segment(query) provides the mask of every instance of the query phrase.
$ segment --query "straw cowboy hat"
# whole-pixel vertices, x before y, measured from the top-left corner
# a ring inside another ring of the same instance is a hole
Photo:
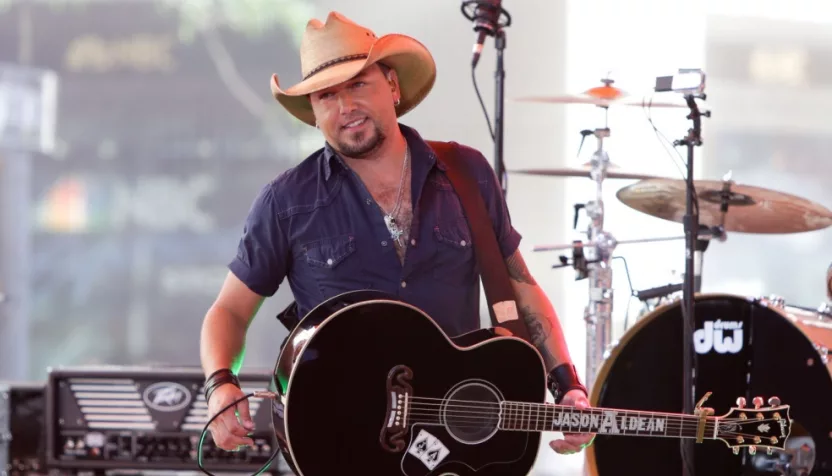
[[[380,62],[395,70],[397,74],[402,98],[396,107],[397,116],[402,116],[420,103],[432,88],[435,81],[436,71],[434,60],[426,47],[413,38],[399,34],[389,34],[378,38],[373,31],[359,25],[337,12],[330,12],[325,24],[314,18],[308,22],[300,47],[300,57],[303,80],[285,89],[281,88],[277,74],[272,74],[271,89],[275,99],[293,115],[309,125],[316,125],[308,94],[339,84],[352,78],[371,65]]]

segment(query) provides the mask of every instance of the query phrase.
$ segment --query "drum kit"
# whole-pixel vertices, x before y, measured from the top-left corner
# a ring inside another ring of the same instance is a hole
[[[721,181],[692,180],[699,225],[695,249],[692,348],[696,362],[696,374],[690,377],[696,400],[713,391],[709,404],[718,415],[759,395],[776,395],[791,405],[792,417],[799,429],[791,434],[789,450],[781,455],[734,455],[723,445],[696,445],[694,461],[697,475],[750,474],[809,475],[832,474],[832,362],[827,353],[832,344],[832,263],[827,272],[828,301],[815,308],[788,305],[779,297],[748,297],[725,294],[701,294],[701,260],[710,240],[726,241],[727,233],[774,234],[810,232],[832,226],[832,210],[801,197],[769,189],[735,183],[728,177]],[[543,177],[590,178],[595,184],[594,200],[575,207],[576,221],[579,208],[584,208],[589,220],[586,240],[566,244],[534,246],[536,252],[571,250],[572,257],[560,256],[561,267],[573,266],[577,279],[588,278],[589,293],[585,316],[587,330],[585,378],[593,406],[677,412],[683,407],[683,300],[670,297],[684,288],[681,283],[633,293],[642,297],[666,297],[667,301],[640,318],[617,339],[613,340],[612,309],[613,296],[611,259],[618,245],[683,239],[687,236],[619,241],[604,227],[603,183],[612,178],[638,181],[616,192],[617,199],[630,208],[656,218],[683,224],[687,210],[687,180],[626,172],[612,164],[603,144],[611,135],[605,120],[604,127],[581,133],[594,138],[598,144],[588,163],[576,168],[509,170],[509,173]],[[682,461],[678,443],[670,439],[610,438],[599,437],[587,450],[587,468],[590,475],[624,474],[657,475],[680,474]],[[606,78],[602,85],[576,95],[521,98],[536,103],[593,105],[601,108],[634,107],[688,108],[687,103],[637,101]]]

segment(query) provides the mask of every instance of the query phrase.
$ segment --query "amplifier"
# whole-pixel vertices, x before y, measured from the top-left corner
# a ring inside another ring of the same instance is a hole
[[[45,461],[45,387],[43,383],[19,383],[1,382],[0,387],[0,474],[14,476],[46,474]]]
[[[47,384],[47,407],[46,456],[49,469],[78,470],[139,470],[188,471],[198,470],[197,453],[199,438],[208,418],[203,386],[204,376],[200,368],[90,367],[50,369]],[[215,446],[208,431],[203,446],[203,465],[207,471],[253,473],[261,468],[271,456],[275,447],[272,420],[271,401],[253,397],[248,400],[255,427],[253,439],[257,447],[228,452]],[[268,389],[271,378],[271,372],[244,372],[238,375],[244,394]],[[279,454],[267,471],[277,475],[288,471]]]

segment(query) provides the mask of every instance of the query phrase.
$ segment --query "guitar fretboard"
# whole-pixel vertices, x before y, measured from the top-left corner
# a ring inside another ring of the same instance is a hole
[[[531,431],[550,431],[607,434],[627,436],[653,436],[683,438],[693,438],[697,436],[699,421],[698,416],[657,412],[611,409],[590,409],[582,410],[568,406],[514,402],[503,402],[501,406],[500,428],[504,430]],[[714,439],[717,421],[715,417],[709,417],[705,424],[704,439]]]

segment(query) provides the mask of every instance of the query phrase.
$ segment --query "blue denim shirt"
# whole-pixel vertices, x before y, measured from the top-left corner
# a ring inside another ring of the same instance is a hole
[[[402,266],[383,220],[383,213],[359,178],[341,159],[328,144],[296,166],[284,172],[261,189],[249,212],[235,258],[229,265],[230,270],[253,291],[263,296],[272,296],[286,278],[291,288],[301,317],[324,300],[350,290],[373,289],[388,292],[421,309],[452,337],[479,328],[479,270],[471,243],[471,233],[461,203],[434,152],[414,129],[399,125],[411,149],[413,219],[409,246]],[[521,237],[511,224],[507,207],[492,168],[482,154],[471,148],[456,144],[466,166],[475,172],[504,257],[511,255],[518,247]]]

